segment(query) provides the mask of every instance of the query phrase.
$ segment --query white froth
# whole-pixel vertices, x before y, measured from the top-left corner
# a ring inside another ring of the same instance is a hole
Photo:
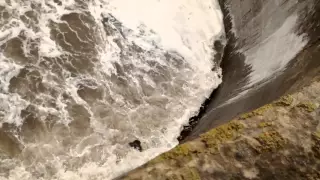
[[[0,112],[0,116],[5,121],[0,121],[0,127],[4,122],[12,124],[20,125],[23,123],[21,118],[20,115],[21,110],[23,110],[28,104],[27,102],[22,99],[21,98],[18,94],[13,93],[9,93],[9,87],[11,78],[12,78],[17,75],[22,67],[11,62],[0,54],[0,107],[1,111]]]
[[[178,0],[174,1],[166,0],[100,0],[84,1],[88,6],[88,10],[96,22],[97,32],[102,42],[95,42],[98,60],[92,73],[74,74],[65,69],[59,74],[55,74],[50,67],[46,69],[38,65],[40,61],[48,64],[53,63],[44,61],[47,58],[54,61],[65,55],[70,55],[70,52],[65,52],[51,36],[50,22],[61,23],[61,17],[72,12],[81,13],[83,7],[75,6],[78,2],[73,0],[63,1],[61,6],[56,3],[39,0],[28,1],[12,0],[11,6],[7,5],[0,0],[0,4],[13,12],[7,27],[0,27],[0,45],[24,32],[28,39],[36,40],[39,44],[38,54],[39,58],[37,63],[32,64],[32,67],[40,72],[43,85],[55,94],[38,94],[37,98],[45,102],[53,99],[54,107],[48,106],[44,103],[36,107],[43,121],[47,115],[59,116],[58,123],[68,126],[73,120],[69,112],[71,103],[83,106],[90,116],[90,126],[93,132],[85,137],[75,137],[76,144],[72,144],[64,151],[60,135],[51,134],[47,137],[47,141],[23,144],[25,149],[31,149],[50,154],[50,158],[46,159],[46,165],[50,164],[57,172],[48,179],[65,180],[112,179],[142,164],[178,144],[177,138],[183,125],[187,123],[190,116],[195,115],[202,103],[221,82],[221,69],[213,73],[211,69],[215,66],[213,59],[214,52],[212,46],[215,39],[223,33],[222,15],[216,0]],[[29,102],[18,94],[10,93],[8,89],[10,79],[18,74],[25,62],[19,65],[6,59],[0,50],[0,78],[1,84],[0,99],[3,103],[0,107],[6,120],[0,123],[7,122],[19,126],[23,123],[19,112],[34,102]],[[131,88],[136,91],[141,104],[128,103],[130,97],[124,96],[121,84],[110,84],[108,77],[114,75],[118,76],[115,63],[122,65],[126,63],[135,65],[131,73],[125,77],[129,84],[127,88]],[[20,164],[11,170],[7,179],[31,180],[37,178],[28,170],[37,167],[35,172],[46,166],[42,163],[34,162],[33,167],[26,167]],[[100,87],[105,90],[103,98],[98,100],[92,105],[80,97],[78,93],[80,83],[94,89]],[[143,54],[144,58],[136,56],[121,60],[121,49],[114,40],[118,39],[131,45],[136,44],[146,52],[153,52]],[[29,28],[19,19],[21,15],[30,10],[32,1],[41,5],[41,9],[36,10],[40,15],[35,29]],[[102,21],[110,13],[123,25],[124,37],[119,33],[112,36],[106,35]],[[94,161],[83,163],[81,167],[71,170],[64,167],[71,161],[81,161],[90,156],[91,150],[99,146],[103,147],[99,155],[99,162]],[[128,148],[128,141],[134,138],[139,139],[143,144],[145,151],[141,152]],[[163,56],[167,52],[177,55],[177,59],[181,59],[186,66],[176,67]],[[154,89],[151,95],[143,97],[142,81]],[[100,116],[101,111],[115,114],[113,121]],[[174,75],[167,81],[157,83],[156,81],[164,77],[168,71]],[[128,129],[121,127],[117,129],[110,126],[123,120],[124,127],[128,125]],[[163,112],[167,113],[164,119],[157,118],[153,119],[152,115],[158,113],[160,117]],[[164,107],[156,104],[163,101],[167,102]],[[28,54],[28,49],[25,43],[23,50]],[[113,102],[108,102],[107,95],[111,97]],[[159,79],[152,77],[159,72]],[[179,88],[180,92],[175,92],[175,86]],[[154,106],[147,101],[156,102]],[[165,92],[168,87],[172,92]],[[33,148],[37,144],[39,148]],[[41,158],[35,158],[41,162]],[[149,65],[153,63],[158,66]]]
[[[223,106],[243,97],[249,93],[252,87],[257,88],[261,87],[262,84],[267,82],[277,75],[285,70],[289,62],[305,47],[308,42],[304,35],[298,35],[294,32],[298,18],[297,13],[288,17],[282,25],[273,33],[260,43],[251,48],[247,50],[240,49],[240,52],[244,54],[246,58],[245,63],[251,67],[252,71],[249,75],[249,83],[243,87],[242,92],[225,102],[220,106]]]
[[[121,20],[125,26],[131,29],[137,30],[143,25],[150,29],[160,36],[162,38],[150,37],[154,41],[166,49],[176,51],[180,54],[183,54],[189,62],[191,64],[205,71],[209,68],[208,64],[212,59],[211,53],[213,38],[223,31],[222,22],[222,14],[219,8],[217,1],[211,0],[178,0],[174,1],[168,0],[138,0],[134,1],[126,0],[112,0],[108,3],[111,6],[110,11],[115,17]],[[132,39],[139,44],[143,44],[138,41],[142,39]]]
[[[254,47],[245,52],[244,53],[246,57],[246,63],[252,67],[253,72],[250,73],[250,83],[246,86],[248,87],[269,78],[273,75],[284,70],[288,63],[304,48],[308,41],[303,36],[299,36],[294,33],[294,29],[299,15],[292,15],[287,18],[280,28],[271,35],[257,46]]]
[[[56,44],[55,43],[55,42],[48,38],[44,38],[41,40],[40,53],[43,55],[45,55],[49,57],[57,57],[61,55],[62,55],[61,51],[59,51]]]

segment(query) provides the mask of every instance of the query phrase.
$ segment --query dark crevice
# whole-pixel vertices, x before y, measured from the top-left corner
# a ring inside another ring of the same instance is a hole
[[[216,89],[211,93],[210,97],[205,100],[202,104],[197,115],[194,116],[189,119],[189,123],[190,124],[183,126],[183,130],[181,132],[179,138],[178,136],[178,141],[180,142],[184,140],[192,131],[196,126],[201,118],[206,114],[208,107],[208,106],[214,97],[216,93],[214,93],[218,90]]]

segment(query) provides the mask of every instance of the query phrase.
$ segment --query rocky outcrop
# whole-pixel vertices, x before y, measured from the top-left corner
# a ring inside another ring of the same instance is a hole
[[[130,173],[125,177],[119,178],[126,180],[198,180],[202,179],[206,180],[243,179],[301,179],[315,180],[320,178],[320,84],[319,79],[309,86],[304,88],[293,94],[284,96],[273,102],[251,112],[243,114],[228,123],[211,130],[194,140],[181,145],[170,151],[159,156],[142,167]]]

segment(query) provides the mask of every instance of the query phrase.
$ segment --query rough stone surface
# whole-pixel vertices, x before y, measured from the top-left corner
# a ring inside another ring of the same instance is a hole
[[[320,83],[318,80],[313,82],[310,86],[304,88],[293,94],[285,96],[254,111],[241,115],[228,123],[211,130],[194,140],[178,146],[174,149],[159,156],[145,165],[128,174],[128,175],[119,179],[126,180],[201,180],[248,179],[279,179],[320,180]]]

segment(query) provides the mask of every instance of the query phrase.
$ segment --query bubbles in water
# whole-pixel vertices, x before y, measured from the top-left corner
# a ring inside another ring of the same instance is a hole
[[[174,2],[167,0],[160,1],[156,0],[96,0],[86,1],[78,0],[58,1],[34,0],[30,1],[12,0],[0,1],[0,99],[2,103],[0,107],[0,179],[110,179],[138,166],[179,143],[176,139],[183,125],[187,123],[189,117],[195,114],[203,101],[221,83],[219,67],[216,72],[210,71],[214,67],[212,43],[222,32],[222,17],[217,2],[212,0],[198,1],[179,0]],[[135,140],[140,140],[143,151],[140,152],[128,145]]]

